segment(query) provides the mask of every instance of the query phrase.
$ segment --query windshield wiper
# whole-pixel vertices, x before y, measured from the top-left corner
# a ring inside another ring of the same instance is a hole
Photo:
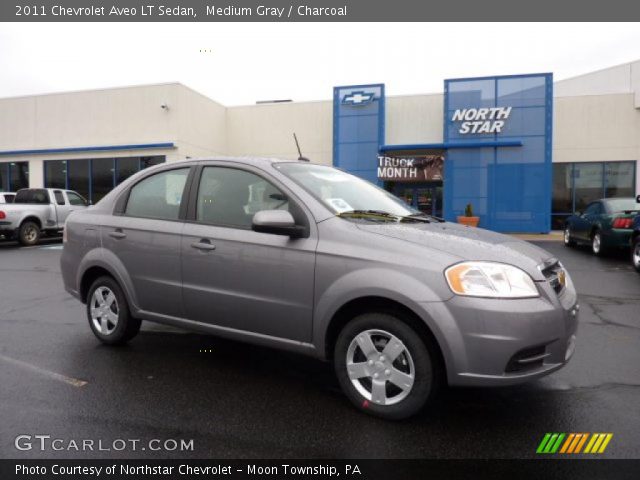
[[[445,222],[445,219],[421,212],[420,212],[409,215],[408,217],[415,218],[424,218],[433,220],[440,223]]]
[[[430,223],[430,220],[426,218],[418,216],[414,216],[415,214],[405,216],[401,215],[393,214],[385,211],[372,209],[357,209],[355,210],[351,210],[339,213],[338,216],[363,216],[382,217],[392,219],[394,219],[399,222],[406,221],[421,221],[426,223]]]
[[[385,220],[390,219],[397,221],[401,218],[400,217],[384,211],[371,209],[370,210],[362,209],[356,209],[338,213],[337,216],[341,217],[345,216],[352,217],[383,217]]]

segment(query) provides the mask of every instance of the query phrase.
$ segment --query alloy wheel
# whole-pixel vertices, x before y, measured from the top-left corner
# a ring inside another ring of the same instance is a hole
[[[31,226],[27,227],[24,233],[24,237],[25,241],[30,242],[28,243],[35,242],[37,239],[37,232],[35,227],[34,226]]]
[[[601,250],[601,236],[599,232],[596,232],[593,237],[592,242],[592,249],[595,254],[599,254]]]
[[[633,264],[636,269],[640,271],[640,240],[639,240],[635,242],[633,250],[632,257]]]
[[[105,286],[101,286],[96,288],[91,298],[91,304],[90,311],[93,324],[96,330],[103,335],[111,335],[118,325],[119,311],[117,300],[115,295],[111,289]]]
[[[415,366],[410,352],[403,342],[394,335],[385,330],[364,330],[352,340],[347,351],[346,365],[349,378],[356,389],[365,399],[379,405],[391,405],[399,403],[409,395],[415,382]]]

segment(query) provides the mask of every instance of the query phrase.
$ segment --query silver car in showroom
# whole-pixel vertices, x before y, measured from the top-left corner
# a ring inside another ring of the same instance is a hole
[[[568,274],[559,261],[543,249],[513,237],[447,222],[421,213],[377,186],[340,170],[304,161],[228,158],[174,162],[146,169],[122,183],[91,209],[72,213],[65,226],[61,268],[66,290],[86,305],[87,322],[97,338],[107,344],[120,344],[135,337],[143,319],[233,339],[289,350],[331,361],[342,389],[357,408],[383,418],[400,419],[416,413],[434,398],[439,386],[492,386],[516,384],[541,377],[562,367],[573,355],[578,318],[577,294]]]

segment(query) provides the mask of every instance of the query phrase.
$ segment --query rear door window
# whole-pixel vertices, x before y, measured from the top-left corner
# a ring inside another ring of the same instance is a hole
[[[58,205],[65,205],[66,202],[65,201],[62,191],[58,190],[54,191],[54,193],[55,198]]]
[[[182,168],[158,173],[148,177],[135,184],[131,189],[124,214],[128,216],[173,220],[178,220],[186,182],[190,168]]]

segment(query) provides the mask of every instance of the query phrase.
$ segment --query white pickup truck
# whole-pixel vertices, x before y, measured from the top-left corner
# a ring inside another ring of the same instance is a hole
[[[27,246],[35,245],[43,234],[58,234],[64,227],[65,221],[70,213],[75,210],[87,208],[87,201],[80,195],[73,191],[58,189],[28,188],[30,189],[22,189],[17,192],[13,203],[0,205],[0,235],[7,239],[16,238],[22,245]]]

